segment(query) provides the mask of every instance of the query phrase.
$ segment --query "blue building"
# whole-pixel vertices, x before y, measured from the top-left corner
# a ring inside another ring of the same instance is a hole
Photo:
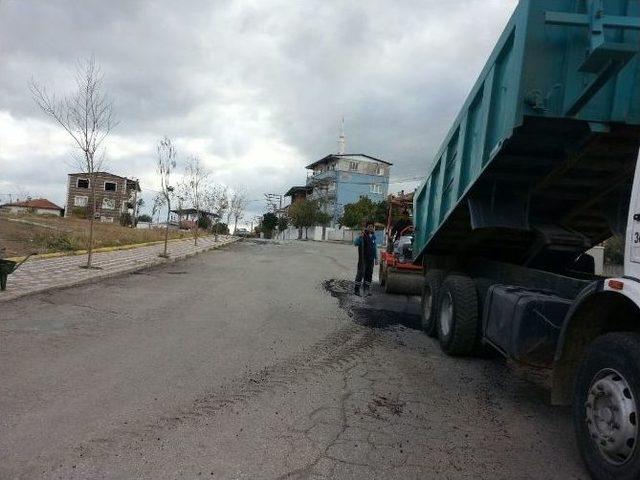
[[[305,167],[310,170],[307,180],[307,186],[314,188],[308,198],[322,200],[326,212],[332,213],[333,219],[330,226],[334,227],[342,214],[345,205],[357,202],[362,195],[369,198],[374,202],[385,200],[388,194],[389,179],[391,163],[363,154],[331,154]]]

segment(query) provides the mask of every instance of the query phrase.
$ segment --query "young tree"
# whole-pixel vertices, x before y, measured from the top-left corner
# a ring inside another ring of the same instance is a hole
[[[204,197],[204,204],[207,209],[216,215],[216,219],[211,228],[213,231],[216,242],[219,234],[225,234],[228,230],[222,221],[228,208],[228,199],[226,189],[226,187],[219,185],[211,185],[205,190]]]
[[[317,209],[318,207],[316,202],[304,199],[295,202],[290,206],[288,214],[292,224],[298,229],[305,228],[305,238],[308,239],[308,228],[314,225],[316,220]]]
[[[43,112],[55,120],[69,135],[81,153],[77,158],[81,170],[88,175],[90,181],[91,201],[89,210],[90,216],[87,263],[83,268],[92,268],[92,262],[94,231],[94,222],[96,210],[96,174],[101,168],[104,158],[103,142],[117,124],[113,115],[113,103],[103,91],[103,75],[100,68],[93,57],[86,60],[78,61],[75,78],[76,82],[76,91],[68,95],[60,97],[48,92],[46,88],[32,80],[29,84],[33,99]]]
[[[326,234],[326,227],[330,224],[334,217],[329,213],[320,208],[316,210],[315,223],[322,226],[322,237],[324,241]]]
[[[263,215],[262,220],[262,227],[266,238],[267,236],[270,238],[278,223],[278,219],[276,215],[272,212],[268,212]]]
[[[187,161],[185,168],[184,182],[183,185],[185,197],[196,211],[196,221],[193,228],[194,245],[197,245],[199,228],[198,223],[205,200],[205,195],[208,186],[207,184],[209,173],[201,163],[197,156],[192,155]]]
[[[174,195],[174,188],[170,182],[171,173],[176,167],[177,150],[172,144],[170,139],[166,136],[158,142],[157,151],[157,171],[160,178],[160,192],[154,202],[154,209],[158,209],[162,206],[167,206],[167,213],[165,230],[164,249],[162,257],[168,258],[168,236],[171,205],[171,201]]]
[[[163,205],[163,198],[161,194],[160,193],[154,197],[151,214],[152,217],[156,216],[156,223],[158,223],[158,225],[160,221],[159,217],[160,211]]]
[[[221,186],[217,189],[215,200],[215,207],[214,212],[218,217],[218,221],[222,223],[224,218],[230,210],[230,205],[228,191],[227,187]],[[226,225],[228,226],[229,222],[228,219]]]
[[[141,209],[145,204],[144,199],[140,198],[135,202],[134,207],[134,215],[133,213],[134,222],[133,226],[136,227],[139,216],[139,213]]]
[[[278,223],[277,228],[278,226],[278,231],[282,233],[283,237],[283,241],[284,239],[284,234],[289,225],[289,222],[287,217],[286,216],[282,216],[278,218]]]
[[[230,211],[234,220],[234,228],[233,233],[235,234],[237,228],[237,224],[239,220],[243,218],[244,214],[247,204],[247,197],[245,191],[242,189],[234,191],[231,197],[230,204]]]

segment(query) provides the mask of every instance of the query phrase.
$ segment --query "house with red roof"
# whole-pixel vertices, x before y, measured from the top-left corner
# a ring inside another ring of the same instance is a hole
[[[29,213],[43,215],[50,215],[61,216],[63,212],[63,208],[44,198],[39,198],[33,199],[29,198],[24,201],[18,201],[1,205],[0,206],[0,210],[14,214]]]

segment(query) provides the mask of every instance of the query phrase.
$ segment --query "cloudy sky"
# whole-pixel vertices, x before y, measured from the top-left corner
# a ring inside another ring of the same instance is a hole
[[[158,139],[166,134],[176,142],[181,160],[194,153],[200,157],[217,183],[246,188],[251,199],[261,199],[264,192],[284,193],[291,185],[305,184],[305,165],[337,150],[340,119],[345,117],[348,152],[369,154],[392,162],[392,189],[411,188],[416,183],[399,183],[424,173],[518,0],[259,0],[247,1],[207,0],[156,1],[146,0],[0,0],[0,202],[4,194],[43,196],[62,204],[73,146],[66,134],[35,107],[27,86],[31,77],[59,93],[70,92],[77,59],[94,55],[105,75],[104,86],[112,98],[119,125],[106,143],[109,171],[140,179],[149,206],[156,184],[154,156]],[[264,202],[252,202],[248,216],[263,212]]]

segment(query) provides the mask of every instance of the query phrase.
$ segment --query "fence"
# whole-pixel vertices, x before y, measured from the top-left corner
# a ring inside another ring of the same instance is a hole
[[[360,229],[356,230],[347,228],[336,228],[316,226],[307,228],[306,234],[304,228],[298,229],[294,227],[290,227],[283,232],[279,233],[277,238],[287,240],[306,239],[316,241],[330,241],[337,242],[352,243],[360,233]],[[383,231],[377,230],[376,235],[378,244],[382,246],[383,240]]]

